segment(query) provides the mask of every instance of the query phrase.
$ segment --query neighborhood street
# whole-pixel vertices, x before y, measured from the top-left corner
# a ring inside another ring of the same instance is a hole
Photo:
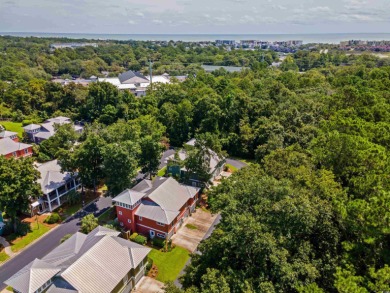
[[[7,286],[3,283],[6,280],[32,261],[36,258],[41,258],[44,256],[60,244],[60,240],[67,234],[75,234],[79,229],[81,218],[87,213],[92,213],[96,216],[100,215],[110,207],[112,203],[110,198],[101,197],[97,202],[90,205],[74,216],[64,223],[53,229],[53,231],[49,232],[10,260],[0,267],[0,291],[4,289]]]

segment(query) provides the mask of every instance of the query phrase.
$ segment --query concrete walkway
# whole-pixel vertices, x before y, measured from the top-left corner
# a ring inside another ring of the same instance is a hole
[[[5,238],[1,237],[0,238],[0,243],[4,248],[5,253],[10,257],[13,257],[15,254],[12,250],[10,245],[6,240]]]

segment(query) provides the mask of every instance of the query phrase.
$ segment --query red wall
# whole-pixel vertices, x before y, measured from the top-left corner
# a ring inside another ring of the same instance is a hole
[[[123,223],[123,226],[132,231],[130,232],[132,233],[136,232],[142,235],[149,236],[149,231],[154,229],[155,233],[164,232],[169,233],[172,229],[181,219],[184,215],[187,210],[187,207],[190,207],[198,198],[198,193],[193,199],[189,199],[186,204],[184,204],[180,210],[180,214],[174,220],[170,225],[166,225],[162,226],[158,225],[156,221],[149,219],[145,217],[142,217],[142,222],[139,218],[139,216],[135,215],[137,208],[130,210],[116,205],[116,211],[119,223]],[[131,221],[131,223],[128,223],[129,218]],[[122,215],[119,214],[120,210],[122,213]]]
[[[33,152],[32,147],[28,147],[28,152],[26,155],[24,150],[25,149],[16,151],[16,157],[14,158],[27,157],[32,156]],[[4,156],[7,158],[9,158],[13,157],[13,154],[11,153]]]

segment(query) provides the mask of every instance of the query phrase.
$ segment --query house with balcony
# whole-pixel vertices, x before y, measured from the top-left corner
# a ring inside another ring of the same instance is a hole
[[[62,126],[60,125],[68,124],[72,123],[71,119],[66,117],[59,116],[59,117],[52,118],[47,120],[43,123],[39,125],[40,124],[30,124],[24,127],[23,128],[29,140],[37,144],[41,143],[43,141],[48,139],[54,135],[56,131],[55,125]],[[83,125],[74,124],[74,130],[78,133],[82,133],[83,129]]]
[[[78,232],[57,247],[42,258],[34,260],[4,282],[13,288],[14,292],[25,293],[38,293],[42,292],[53,293],[101,292],[126,293],[130,292],[144,275],[147,262],[147,256],[151,249],[119,237],[120,232],[99,226],[87,235]]]
[[[42,192],[42,196],[36,201],[31,204],[32,214],[47,212],[51,212],[60,206],[67,201],[67,195],[70,191],[74,191],[78,189],[81,184],[77,176],[77,173],[73,174],[69,172],[62,172],[57,160],[54,160],[38,165],[36,169],[40,172],[41,176],[38,182],[40,184]]]
[[[19,142],[17,138],[17,141],[14,140],[10,137],[7,137],[0,139],[0,156],[4,156],[7,158],[15,157],[14,158],[30,157],[34,154],[33,153],[32,145]]]
[[[195,210],[199,197],[200,188],[185,185],[181,184],[172,178],[156,177],[155,180],[143,180],[131,189],[127,189],[113,199],[115,205],[118,220],[121,226],[132,233],[136,232],[152,238],[157,237],[165,239],[171,238],[181,226],[185,218],[191,215]]]

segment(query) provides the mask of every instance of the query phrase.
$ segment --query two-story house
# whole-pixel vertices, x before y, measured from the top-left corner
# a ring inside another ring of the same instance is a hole
[[[154,181],[148,180],[144,180],[131,189],[127,189],[113,199],[116,207],[116,211],[119,224],[132,232],[136,232],[153,238],[156,237],[169,239],[180,228],[185,218],[195,211],[196,204],[199,198],[199,188],[181,184],[172,178],[156,177]]]
[[[72,123],[70,118],[60,116],[53,118],[47,120],[43,123],[39,125],[37,124],[30,124],[24,127],[23,128],[29,140],[37,144],[41,143],[43,141],[48,139],[54,135],[56,130],[55,125],[59,125],[59,126]],[[80,125],[74,125],[74,128],[77,133],[81,133],[84,128]]]
[[[42,292],[53,293],[65,292],[69,293],[86,292],[129,293],[144,275],[147,262],[147,256],[151,249],[119,237],[120,232],[99,226],[87,235],[78,232],[54,249],[41,259],[36,259],[5,281],[7,285],[12,287],[14,292],[25,293],[38,293]]]
[[[61,167],[56,159],[42,164],[37,165],[36,169],[40,172],[41,176],[38,182],[41,186],[42,194],[38,201],[36,201],[31,204],[31,208],[32,214],[41,213],[46,211],[51,212],[58,207],[64,203],[67,199],[67,195],[70,191],[77,190],[81,184],[77,176],[77,172],[73,174],[69,172],[62,172]]]

